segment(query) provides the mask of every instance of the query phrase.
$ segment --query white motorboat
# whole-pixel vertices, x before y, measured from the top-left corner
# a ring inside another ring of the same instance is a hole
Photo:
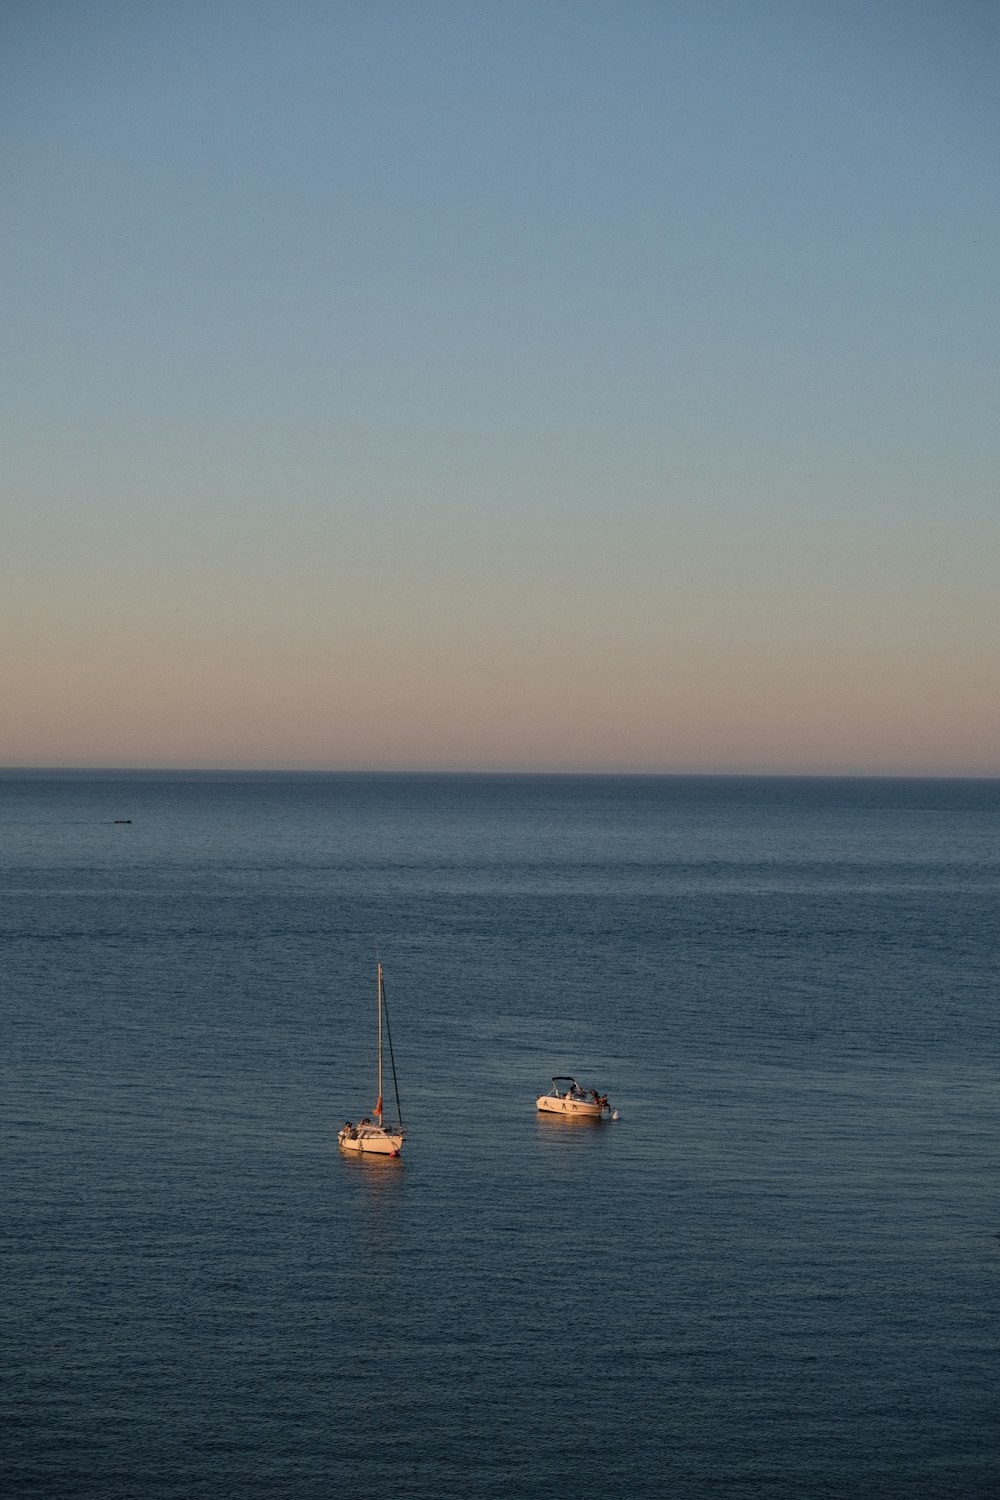
[[[348,1120],[338,1133],[338,1140],[342,1149],[360,1153],[368,1153],[399,1158],[406,1134],[401,1115],[381,963],[377,968],[378,1095],[373,1113],[375,1118],[366,1117],[356,1124]],[[383,1116],[383,1027],[388,1047],[399,1123],[385,1123]]]
[[[606,1096],[593,1089],[584,1088],[572,1076],[560,1075],[552,1078],[552,1088],[548,1093],[537,1096],[536,1104],[539,1111],[583,1118],[601,1119],[606,1113],[611,1119],[617,1119],[617,1110],[613,1111]]]

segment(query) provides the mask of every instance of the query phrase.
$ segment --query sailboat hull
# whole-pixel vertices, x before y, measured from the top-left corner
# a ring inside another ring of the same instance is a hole
[[[360,1127],[352,1131],[341,1130],[337,1138],[342,1149],[361,1153],[394,1156],[400,1155],[405,1137],[405,1133],[402,1129],[392,1130],[373,1125]]]

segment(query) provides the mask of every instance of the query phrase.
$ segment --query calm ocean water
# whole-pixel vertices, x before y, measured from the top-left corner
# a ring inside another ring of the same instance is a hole
[[[569,1497],[790,1500],[853,1496],[992,1500],[999,1494],[1000,1068],[997,1045],[1000,782],[647,778],[106,775],[0,777],[3,1187],[0,1481],[9,1496],[109,1500],[363,1500]],[[340,1155],[336,1127],[373,1107],[375,962],[384,965],[408,1143],[402,1163]],[[538,1117],[533,1096],[564,1071],[607,1090],[622,1119],[596,1127]]]

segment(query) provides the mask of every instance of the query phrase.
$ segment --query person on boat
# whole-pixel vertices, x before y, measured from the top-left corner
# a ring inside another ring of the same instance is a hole
[[[604,1094],[598,1100],[600,1108],[603,1110],[609,1109],[608,1095]],[[595,1098],[597,1098],[596,1091],[595,1092]]]
[[[344,1125],[342,1133],[350,1139],[355,1138],[356,1133],[353,1125],[351,1121],[347,1120]]]

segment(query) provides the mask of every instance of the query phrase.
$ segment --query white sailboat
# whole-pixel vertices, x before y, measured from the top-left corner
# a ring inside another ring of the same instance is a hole
[[[375,1118],[364,1117],[357,1125],[348,1120],[338,1133],[340,1148],[350,1151],[396,1157],[400,1155],[405,1135],[405,1129],[402,1123],[384,988],[382,965],[378,963],[377,972],[378,1095],[373,1113]],[[393,1078],[397,1111],[399,1123],[385,1123],[383,1116],[383,1020]]]
[[[572,1076],[560,1075],[552,1078],[552,1089],[547,1093],[537,1096],[536,1108],[542,1112],[559,1114],[579,1118],[601,1119],[606,1112],[610,1118],[617,1120],[619,1113],[610,1106],[606,1095],[601,1095],[597,1090],[582,1087]],[[567,1088],[560,1090],[559,1084],[565,1084]]]

